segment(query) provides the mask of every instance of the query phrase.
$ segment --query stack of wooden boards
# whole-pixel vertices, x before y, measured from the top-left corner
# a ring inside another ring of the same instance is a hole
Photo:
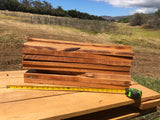
[[[124,94],[100,93],[79,92],[59,91],[48,91],[30,90],[26,90],[18,89],[20,90],[10,89],[4,88],[8,85],[31,85],[24,82],[24,74],[26,71],[8,71],[0,72],[0,120],[58,120],[64,120],[67,118],[72,118],[70,120],[126,120],[136,116],[146,114],[153,111],[149,108],[155,108],[160,102],[160,94],[154,91],[136,83],[132,81],[131,84],[131,88],[135,88],[141,90],[143,94],[139,105],[135,109],[134,104],[139,102],[129,98]],[[38,84],[34,84],[37,86],[42,85]],[[74,119],[72,117],[77,117]]]
[[[66,41],[54,40],[44,39],[32,38],[28,38],[28,42],[24,43],[23,54],[23,68],[29,69],[24,75],[24,82],[29,83],[38,83],[47,84],[62,85],[82,87],[104,88],[115,89],[124,89],[130,86],[131,79],[130,74],[130,68],[134,53],[132,52],[131,47],[122,45],[110,45],[85,43]]]

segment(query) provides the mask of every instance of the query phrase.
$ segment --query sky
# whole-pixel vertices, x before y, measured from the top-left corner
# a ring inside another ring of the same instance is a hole
[[[138,12],[141,13],[153,13],[160,9],[160,0],[44,0],[52,4],[54,8],[58,8],[56,7],[60,6],[65,10],[69,10],[73,9],[82,12],[88,13],[92,15],[103,16],[103,15],[110,16],[121,16],[130,15]]]

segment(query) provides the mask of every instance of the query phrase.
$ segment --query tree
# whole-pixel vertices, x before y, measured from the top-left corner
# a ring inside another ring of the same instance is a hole
[[[77,10],[68,10],[67,12],[68,16],[70,16],[74,18],[78,17],[77,16]]]
[[[31,7],[32,6],[32,2],[34,1],[31,0],[22,0],[22,2],[21,3],[26,6]]]
[[[147,22],[147,24],[146,28],[160,29],[160,8],[156,13],[155,11],[155,15],[154,13]]]
[[[33,1],[32,4],[35,8],[39,8],[39,9],[43,8],[44,4],[39,1]]]
[[[67,10],[69,11],[64,10],[61,6],[57,6],[59,7],[57,8],[56,9],[52,7],[52,5],[44,0],[43,1],[42,3],[41,0],[0,0],[0,9],[3,10],[18,11],[34,13],[43,14],[58,16],[66,17],[70,17],[83,19],[98,20],[105,20],[101,17],[95,16],[94,15],[90,15],[87,13],[83,13],[79,11],[75,10]]]
[[[118,20],[118,22],[125,23],[129,23],[130,22],[130,18],[128,17],[129,18],[125,18]]]
[[[134,26],[139,25],[145,24],[147,21],[147,16],[145,14],[141,13],[136,13],[131,17],[130,21],[130,25]]]
[[[67,14],[65,10],[60,6],[59,6],[55,9],[56,13],[56,16],[60,16],[64,17],[68,15]]]
[[[51,9],[49,10],[53,9],[52,5],[49,3],[45,1],[43,1],[43,7],[47,9]]]
[[[19,6],[19,2],[16,0],[1,0],[1,1],[3,5],[3,7],[2,5],[3,9],[8,10],[17,11],[17,7]]]
[[[155,11],[155,16],[160,17],[160,8],[156,13]]]
[[[5,7],[4,0],[0,0],[0,8],[1,10],[5,10]]]

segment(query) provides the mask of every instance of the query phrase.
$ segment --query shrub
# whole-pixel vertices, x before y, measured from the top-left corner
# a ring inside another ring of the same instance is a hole
[[[159,29],[160,29],[160,17],[154,16],[154,17],[148,20],[146,28]]]
[[[156,12],[154,12],[156,13],[151,16],[153,17],[149,17],[151,18],[147,21],[147,26],[145,27],[155,29],[160,29],[160,9]]]
[[[142,25],[146,23],[147,21],[147,15],[146,15],[142,13],[137,13],[133,15],[130,20],[130,25],[134,26],[138,25]]]
[[[155,16],[160,17],[160,8],[156,13],[155,11]]]
[[[118,22],[125,23],[129,23],[130,22],[130,18],[128,17],[129,18],[124,18],[119,20]]]

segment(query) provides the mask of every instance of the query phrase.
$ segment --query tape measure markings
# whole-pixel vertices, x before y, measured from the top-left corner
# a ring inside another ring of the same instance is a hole
[[[76,87],[58,87],[52,86],[54,87],[50,86],[27,86],[23,85],[25,86],[21,85],[7,85],[7,88],[10,89],[21,89],[36,90],[49,90],[64,91],[74,91],[89,92],[101,92],[106,93],[104,92],[115,93],[125,93],[126,91],[127,90],[115,89],[107,89],[93,88],[86,88],[78,87],[80,88]]]
[[[109,93],[125,93],[127,96],[128,97],[132,99],[141,99],[142,95],[142,91],[139,90],[135,88],[126,88],[125,90],[117,89],[106,89],[94,88],[90,88],[74,87],[64,87],[48,86],[33,86],[17,85],[8,85],[7,88],[10,89],[21,89],[36,90],[48,90],[63,91],[74,91],[89,92],[94,92]]]

